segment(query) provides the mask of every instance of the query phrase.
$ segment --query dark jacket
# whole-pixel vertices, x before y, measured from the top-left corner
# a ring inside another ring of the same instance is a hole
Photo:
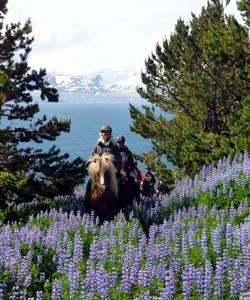
[[[147,177],[151,187],[155,187],[154,186],[156,182],[156,180],[154,176],[151,172],[148,172],[143,175],[146,177]]]
[[[119,173],[121,169],[121,156],[118,147],[115,142],[111,139],[106,143],[104,142],[102,138],[99,138],[99,139],[93,150],[93,154],[95,153],[101,156],[105,153],[109,153],[115,156],[115,160],[114,164],[117,171]]]
[[[129,150],[127,146],[123,145],[120,149],[118,146],[119,151],[120,151],[122,163],[127,160],[128,166],[129,171],[133,171],[135,169],[135,165],[133,155],[131,151]]]

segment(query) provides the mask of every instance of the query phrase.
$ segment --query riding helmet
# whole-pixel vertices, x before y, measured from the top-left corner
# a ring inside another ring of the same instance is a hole
[[[125,140],[125,137],[121,135],[117,137],[117,142],[123,142],[124,144]]]
[[[111,133],[112,129],[111,126],[107,125],[102,125],[100,129],[100,132],[105,131],[110,131]]]

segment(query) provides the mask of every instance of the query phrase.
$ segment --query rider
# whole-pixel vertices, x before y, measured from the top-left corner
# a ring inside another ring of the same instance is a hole
[[[129,149],[125,144],[125,137],[121,135],[117,137],[116,141],[121,155],[122,161],[123,162],[125,162],[127,159],[128,164],[127,167],[128,171],[127,178],[125,176],[125,180],[127,180],[132,184],[133,188],[134,195],[136,198],[138,203],[139,201],[140,191],[139,182],[137,181],[136,174],[136,165],[133,156],[132,152]],[[121,175],[124,177],[124,174]]]
[[[101,156],[105,153],[109,153],[113,155],[115,159],[114,164],[114,165],[116,169],[116,174],[119,182],[119,176],[121,168],[121,156],[118,148],[115,142],[112,137],[112,127],[109,125],[102,125],[100,129],[100,136],[95,146],[94,147],[92,154],[97,154]],[[85,207],[86,211],[90,211],[90,199],[91,183],[91,179],[90,179],[87,184],[85,193],[84,202]]]
[[[113,155],[114,155],[115,159],[114,164],[116,168],[117,172],[117,174],[119,174],[121,167],[121,155],[117,146],[115,142],[112,137],[112,130],[111,126],[107,125],[102,125],[100,129],[100,137],[97,142],[95,146],[92,154],[97,154],[101,156],[105,153],[109,153]]]
[[[135,165],[133,156],[132,152],[129,149],[125,144],[125,137],[121,135],[117,137],[116,142],[117,140],[117,145],[121,155],[122,162],[126,160],[128,161],[128,167],[129,175],[133,177],[135,177],[134,171],[135,167]]]
[[[137,165],[137,161],[135,161],[135,170],[134,171],[137,182],[140,183],[142,180],[142,174],[140,170]]]
[[[152,173],[151,171],[150,173],[150,168],[148,167],[145,168],[145,172],[144,176],[149,182],[152,193],[155,193],[155,190],[154,186],[156,182],[156,180],[153,174]]]

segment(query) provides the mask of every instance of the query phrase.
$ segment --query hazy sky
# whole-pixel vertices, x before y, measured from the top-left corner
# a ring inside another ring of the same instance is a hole
[[[206,4],[206,0],[70,0],[9,0],[7,21],[24,21],[30,17],[33,25],[33,33],[35,40],[29,61],[33,68],[45,67],[49,71],[55,71],[67,74],[92,74],[102,71],[122,71],[126,70],[139,71],[144,67],[144,60],[155,48],[156,43],[160,42],[172,32],[178,18],[183,18],[187,23],[192,12],[199,14],[202,6]],[[236,14],[236,0],[232,0],[226,11]]]

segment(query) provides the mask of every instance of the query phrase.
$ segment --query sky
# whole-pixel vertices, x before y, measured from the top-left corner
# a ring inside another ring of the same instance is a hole
[[[181,17],[188,23],[192,12],[198,15],[207,1],[203,0],[70,0],[9,0],[6,22],[26,21],[30,17],[33,28],[33,34],[35,39],[29,59],[31,67],[37,69],[46,68],[48,72],[54,72],[72,75],[92,75],[100,73],[139,72],[143,69],[145,60],[155,49],[157,42],[161,43],[166,38],[173,32],[177,19]],[[236,0],[232,0],[225,12],[239,15],[236,6]]]

